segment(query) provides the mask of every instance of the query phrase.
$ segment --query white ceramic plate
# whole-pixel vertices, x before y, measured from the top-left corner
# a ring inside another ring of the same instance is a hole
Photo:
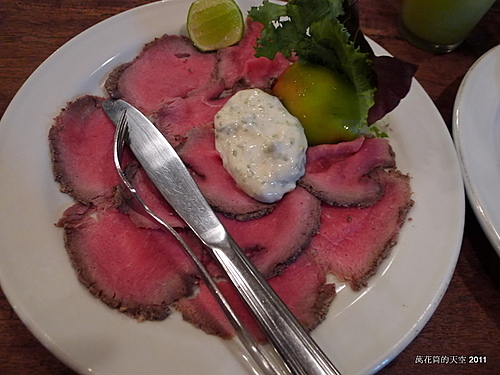
[[[47,135],[53,119],[67,102],[83,94],[103,94],[102,83],[113,67],[134,57],[145,43],[165,33],[184,33],[184,22],[190,0],[176,0],[149,4],[117,15],[89,29],[60,48],[35,71],[15,96],[0,123],[0,279],[3,290],[17,313],[28,327],[49,350],[78,372],[98,374],[187,374],[222,375],[252,373],[237,344],[206,335],[183,321],[176,315],[162,322],[139,323],[109,308],[93,297],[80,285],[70,264],[63,243],[63,232],[53,225],[73,200],[60,192],[52,177]],[[414,80],[410,93],[390,116],[392,142],[400,169],[411,174],[415,204],[401,233],[399,243],[371,280],[369,287],[357,293],[341,286],[326,320],[313,332],[313,336],[344,374],[373,373],[390,361],[417,335],[434,311],[446,289],[453,272],[461,245],[464,215],[464,195],[459,163],[449,134],[437,110],[420,85]],[[245,10],[260,0],[244,0],[240,3]],[[375,46],[377,53],[385,53],[380,47]]]
[[[496,251],[500,256],[500,107],[500,46],[496,46],[482,56],[469,70],[460,86],[455,103],[453,133],[463,170],[465,184],[469,200],[482,227]]]

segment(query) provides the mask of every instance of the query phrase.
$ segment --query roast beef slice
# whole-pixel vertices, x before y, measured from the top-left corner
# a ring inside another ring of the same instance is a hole
[[[333,273],[339,280],[348,281],[354,290],[358,290],[367,285],[367,280],[376,270],[378,265],[389,253],[391,249],[397,242],[400,229],[404,222],[408,212],[413,204],[408,176],[396,171],[378,171],[379,179],[385,190],[383,197],[375,204],[367,208],[348,207],[322,206],[321,224],[319,232],[312,240],[310,246],[307,251],[315,254],[327,273]]]
[[[93,96],[83,96],[68,104],[56,119],[49,132],[49,139],[52,157],[53,171],[56,179],[60,184],[60,189],[78,201],[86,204],[107,202],[113,195],[114,187],[120,183],[120,179],[113,162],[113,141],[115,128],[100,106],[105,99]]]
[[[302,325],[308,330],[312,330],[325,318],[331,302],[335,295],[335,285],[326,283],[326,278],[324,273],[314,260],[309,258],[305,255],[301,255],[295,262],[286,269],[284,273],[268,280],[270,285],[281,298]],[[177,304],[177,309],[182,313],[183,318],[208,333],[228,339],[234,336],[234,331],[205,285],[201,284],[199,293],[193,298],[183,298]],[[218,281],[218,286],[242,322],[259,342],[266,342],[266,337],[228,281]]]
[[[66,247],[73,265],[82,284],[86,286],[92,294],[98,297],[109,306],[140,320],[162,320],[170,314],[169,305],[174,301],[191,293],[195,280],[195,269],[179,244],[170,233],[165,231],[140,228],[135,225],[127,215],[116,209],[100,210],[77,204],[67,209],[59,223],[64,229]],[[186,237],[194,250],[201,255],[201,249],[196,242]]]
[[[378,168],[395,168],[396,164],[394,154],[388,140],[384,138],[370,138],[360,137],[353,141],[334,144],[324,144],[311,147],[307,150],[305,175],[299,181],[299,185],[305,188],[329,205],[366,207],[378,201],[384,193],[383,186],[378,179],[378,173],[370,173]]]
[[[222,108],[230,97],[217,98],[223,88],[222,86],[214,85],[215,86],[197,90],[195,90],[185,97],[178,97],[165,100],[157,111],[153,112],[152,119],[162,133],[169,141],[172,145],[176,146],[185,138],[185,134],[192,128],[206,125],[213,126],[214,118],[215,114]]]
[[[189,167],[193,173],[193,177],[210,205],[217,211],[222,213],[228,217],[234,218],[238,220],[247,220],[265,215],[272,211],[276,205],[260,202],[250,197],[237,187],[236,183],[223,166],[222,160],[218,152],[215,148],[215,138],[213,126],[205,126],[191,129],[186,135],[186,140],[177,150],[181,158]]]
[[[189,39],[183,36],[173,35],[165,35],[147,44],[136,58],[130,63],[117,67],[110,75],[105,85],[108,92],[113,98],[122,98],[138,108],[146,115],[150,115],[161,107],[162,102],[170,99],[187,96],[193,90],[208,86],[213,83],[215,67],[217,60],[215,53],[206,53],[198,51]]]
[[[295,190],[285,195],[283,199],[279,201],[275,210],[271,213],[260,218],[242,222],[235,220],[221,217],[222,222],[230,234],[249,257],[252,262],[265,277],[270,277],[280,273],[285,266],[293,262],[298,255],[307,247],[311,239],[317,232],[319,228],[321,211],[320,201],[304,189],[297,187]]]
[[[260,35],[263,25],[257,22],[253,22],[247,18],[246,29],[243,39],[237,45],[225,48],[218,51],[218,59],[217,70],[218,76],[225,82],[225,86],[227,90],[235,91],[242,88],[259,88],[267,91],[276,78],[292,63],[279,52],[273,60],[263,57],[255,57],[255,48],[257,44],[257,39]]]

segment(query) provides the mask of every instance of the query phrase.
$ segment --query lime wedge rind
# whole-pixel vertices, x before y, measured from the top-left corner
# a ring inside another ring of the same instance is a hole
[[[242,13],[238,5],[232,0],[196,0],[191,5],[188,13],[187,22],[187,28],[189,36],[196,47],[202,51],[211,51],[230,46],[240,41],[243,35],[244,29],[244,22]]]

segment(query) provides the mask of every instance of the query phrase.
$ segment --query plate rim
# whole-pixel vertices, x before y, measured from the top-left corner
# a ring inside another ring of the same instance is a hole
[[[430,318],[445,292],[450,281],[460,252],[461,236],[463,231],[463,227],[465,212],[465,201],[459,210],[462,214],[456,223],[459,233],[456,239],[457,243],[457,248],[454,253],[454,257],[450,261],[450,265],[447,270],[447,274],[443,278],[443,282],[433,295],[431,299],[432,303],[424,312],[421,319],[401,338],[387,354],[386,358],[382,358],[374,363],[367,364],[362,372],[378,371],[403,350],[414,338]],[[45,346],[55,355],[70,367],[82,371],[89,367],[81,363],[76,363],[74,358],[67,357],[65,351],[61,350],[57,343],[52,341],[49,335],[38,327],[35,319],[31,316],[30,312],[25,310],[22,303],[16,303],[15,293],[7,287],[0,271],[0,283],[9,301],[20,318],[23,322],[44,346]],[[66,43],[59,49],[50,56],[38,67],[20,88],[7,108],[0,122],[0,135],[7,124],[2,124],[4,119],[10,112],[11,104],[16,102],[16,98],[29,86],[30,79],[41,71],[43,66],[47,65],[53,60],[57,58],[66,45],[69,45],[80,39],[102,24],[106,24],[113,19],[117,19],[127,13],[150,7],[154,7],[161,3],[179,2],[181,1],[186,2],[186,0],[164,0],[143,5],[118,14],[100,22],[76,36]],[[414,80],[414,89],[420,90],[428,97],[424,90],[416,80]],[[445,128],[440,131],[448,131],[445,124],[441,117],[440,118]],[[433,107],[433,111],[438,113],[433,103],[429,100]]]
[[[452,132],[462,171],[467,196],[476,217],[496,253],[500,256],[500,223],[496,223],[499,227],[497,229],[486,211],[489,211],[482,189],[479,184],[472,175],[473,173],[469,167],[470,159],[469,153],[464,144],[466,141],[464,133],[467,126],[462,119],[462,113],[468,110],[465,100],[468,95],[472,92],[474,83],[479,79],[481,74],[490,58],[497,56],[500,62],[500,45],[496,45],[487,51],[474,62],[465,75],[459,87],[454,104],[452,127]],[[500,106],[498,111],[500,112]]]

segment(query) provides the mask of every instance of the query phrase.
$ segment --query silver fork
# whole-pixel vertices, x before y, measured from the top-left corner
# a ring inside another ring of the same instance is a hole
[[[116,128],[114,140],[114,161],[116,169],[121,179],[126,187],[145,210],[147,214],[165,229],[172,234],[181,245],[195,266],[201,278],[221,308],[223,312],[233,328],[240,341],[264,375],[289,375],[291,372],[283,361],[278,360],[279,356],[267,350],[255,340],[248,330],[239,319],[203,264],[194,252],[176,230],[154,213],[142,199],[125,174],[121,166],[121,161],[125,144],[127,140],[127,132],[126,119],[125,114]]]

